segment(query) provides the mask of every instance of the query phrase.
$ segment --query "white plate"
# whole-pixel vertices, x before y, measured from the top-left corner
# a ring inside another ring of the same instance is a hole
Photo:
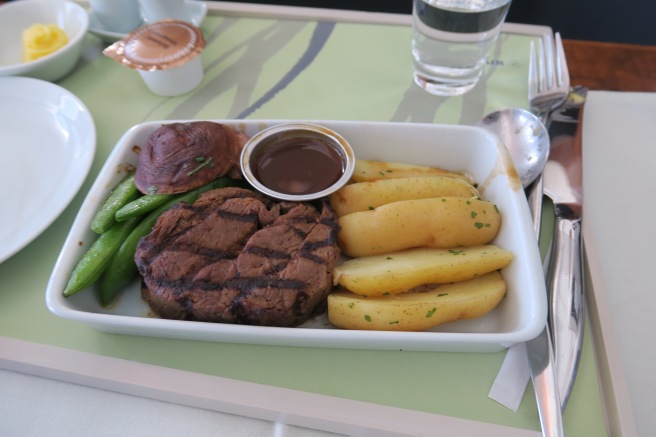
[[[95,15],[92,10],[88,10],[89,20],[89,32],[97,36],[102,40],[106,42],[114,42],[124,38],[128,33],[117,32],[106,28],[98,19]],[[191,0],[187,2],[191,13],[191,22],[197,27],[201,25],[207,14],[207,4],[201,1]]]
[[[340,133],[351,143],[358,158],[394,161],[438,166],[469,173],[477,180],[483,197],[496,203],[503,215],[503,225],[494,243],[513,252],[516,258],[502,272],[508,284],[507,296],[497,308],[485,316],[477,319],[446,324],[426,332],[345,331],[333,328],[323,315],[298,328],[279,328],[168,320],[151,317],[149,307],[140,299],[138,279],[125,291],[116,306],[106,309],[99,306],[94,292],[88,289],[65,299],[62,294],[72,269],[96,236],[88,229],[91,220],[106,193],[123,177],[115,171],[127,163],[135,165],[137,161],[133,145],[144,144],[146,137],[164,122],[150,122],[135,126],[124,134],[105,164],[82,206],[51,275],[46,294],[47,306],[55,315],[85,323],[99,330],[116,333],[214,341],[269,344],[297,346],[403,350],[490,352],[533,338],[543,329],[546,318],[546,294],[540,258],[524,193],[503,145],[487,132],[476,127],[392,123],[315,121]],[[219,121],[251,135],[280,121]]]
[[[88,173],[95,153],[96,139],[95,125],[88,110],[78,98],[59,86],[42,80],[20,77],[0,77],[0,162],[2,166],[0,173],[0,202],[3,206],[3,212],[0,216],[0,262],[13,255],[39,235],[59,216],[78,191]]]

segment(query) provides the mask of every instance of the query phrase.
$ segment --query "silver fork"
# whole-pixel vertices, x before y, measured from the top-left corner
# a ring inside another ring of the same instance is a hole
[[[564,102],[569,93],[570,79],[562,41],[560,34],[556,32],[554,46],[554,40],[550,34],[539,41],[539,60],[535,48],[535,44],[531,41],[529,69],[529,87],[528,94],[531,107],[544,120],[550,113]]]
[[[555,48],[553,38],[550,33],[543,39],[539,39],[539,55],[536,51],[533,40],[530,45],[529,78],[528,95],[531,108],[541,119],[544,124],[548,129],[550,114],[564,103],[569,93],[570,83],[569,73],[561,37],[558,31],[555,35]],[[542,178],[540,175],[529,189],[528,200],[534,223],[534,228],[539,239],[541,223],[543,188]]]
[[[546,44],[540,39],[540,61],[538,61],[534,43],[531,42],[529,70],[529,101],[533,110],[542,120],[547,127],[551,112],[563,104],[569,92],[569,75],[560,34],[556,33],[556,48],[550,33],[546,38]],[[526,344],[541,425],[544,436],[563,437],[562,406],[554,366],[553,348],[548,322],[542,333],[537,337]],[[528,198],[533,220],[537,241],[540,237],[543,193],[542,175],[529,188]]]

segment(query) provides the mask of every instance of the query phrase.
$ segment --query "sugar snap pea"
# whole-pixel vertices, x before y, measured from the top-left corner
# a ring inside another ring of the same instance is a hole
[[[119,248],[112,256],[108,266],[101,278],[99,293],[99,298],[101,305],[106,306],[110,305],[119,291],[128,285],[137,273],[137,267],[134,261],[134,257],[137,246],[141,238],[149,234],[161,214],[162,213],[181,201],[194,201],[191,195],[184,196],[180,195],[170,197],[169,201],[147,214],[125,239]]]
[[[104,200],[91,222],[91,229],[98,234],[104,234],[115,222],[115,214],[120,208],[136,199],[140,195],[134,183],[135,173],[131,172],[124,177],[110,192]]]
[[[99,291],[99,298],[101,305],[106,306],[111,304],[120,290],[124,288],[130,283],[137,273],[137,268],[134,259],[137,246],[141,238],[149,234],[162,213],[180,202],[192,203],[204,192],[215,189],[234,185],[238,182],[228,178],[220,178],[189,192],[176,195],[171,195],[168,201],[146,215],[136,227],[132,230],[112,257],[106,270],[101,279]]]
[[[68,297],[86,288],[99,279],[103,272],[107,267],[112,256],[125,239],[139,222],[136,218],[115,224],[104,233],[97,238],[86,253],[82,257],[74,269],[63,293],[64,296]]]
[[[123,221],[133,217],[142,216],[166,203],[176,196],[173,194],[146,194],[126,204],[116,211],[114,217],[116,221]]]

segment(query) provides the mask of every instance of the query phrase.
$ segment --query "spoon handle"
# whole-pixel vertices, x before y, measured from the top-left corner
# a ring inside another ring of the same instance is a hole
[[[536,179],[527,189],[527,198],[535,232],[539,242],[540,238],[542,213],[543,197],[543,180],[541,172]]]

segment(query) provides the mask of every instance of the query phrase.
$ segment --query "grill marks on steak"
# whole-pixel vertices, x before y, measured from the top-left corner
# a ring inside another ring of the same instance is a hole
[[[156,314],[166,318],[272,326],[295,326],[305,321],[323,305],[332,285],[332,274],[340,253],[337,244],[337,220],[334,212],[325,201],[320,211],[309,203],[276,202],[252,191],[239,188],[225,188],[204,193],[193,205],[181,204],[162,215],[151,233],[140,242],[134,259],[143,278],[142,295]]]

